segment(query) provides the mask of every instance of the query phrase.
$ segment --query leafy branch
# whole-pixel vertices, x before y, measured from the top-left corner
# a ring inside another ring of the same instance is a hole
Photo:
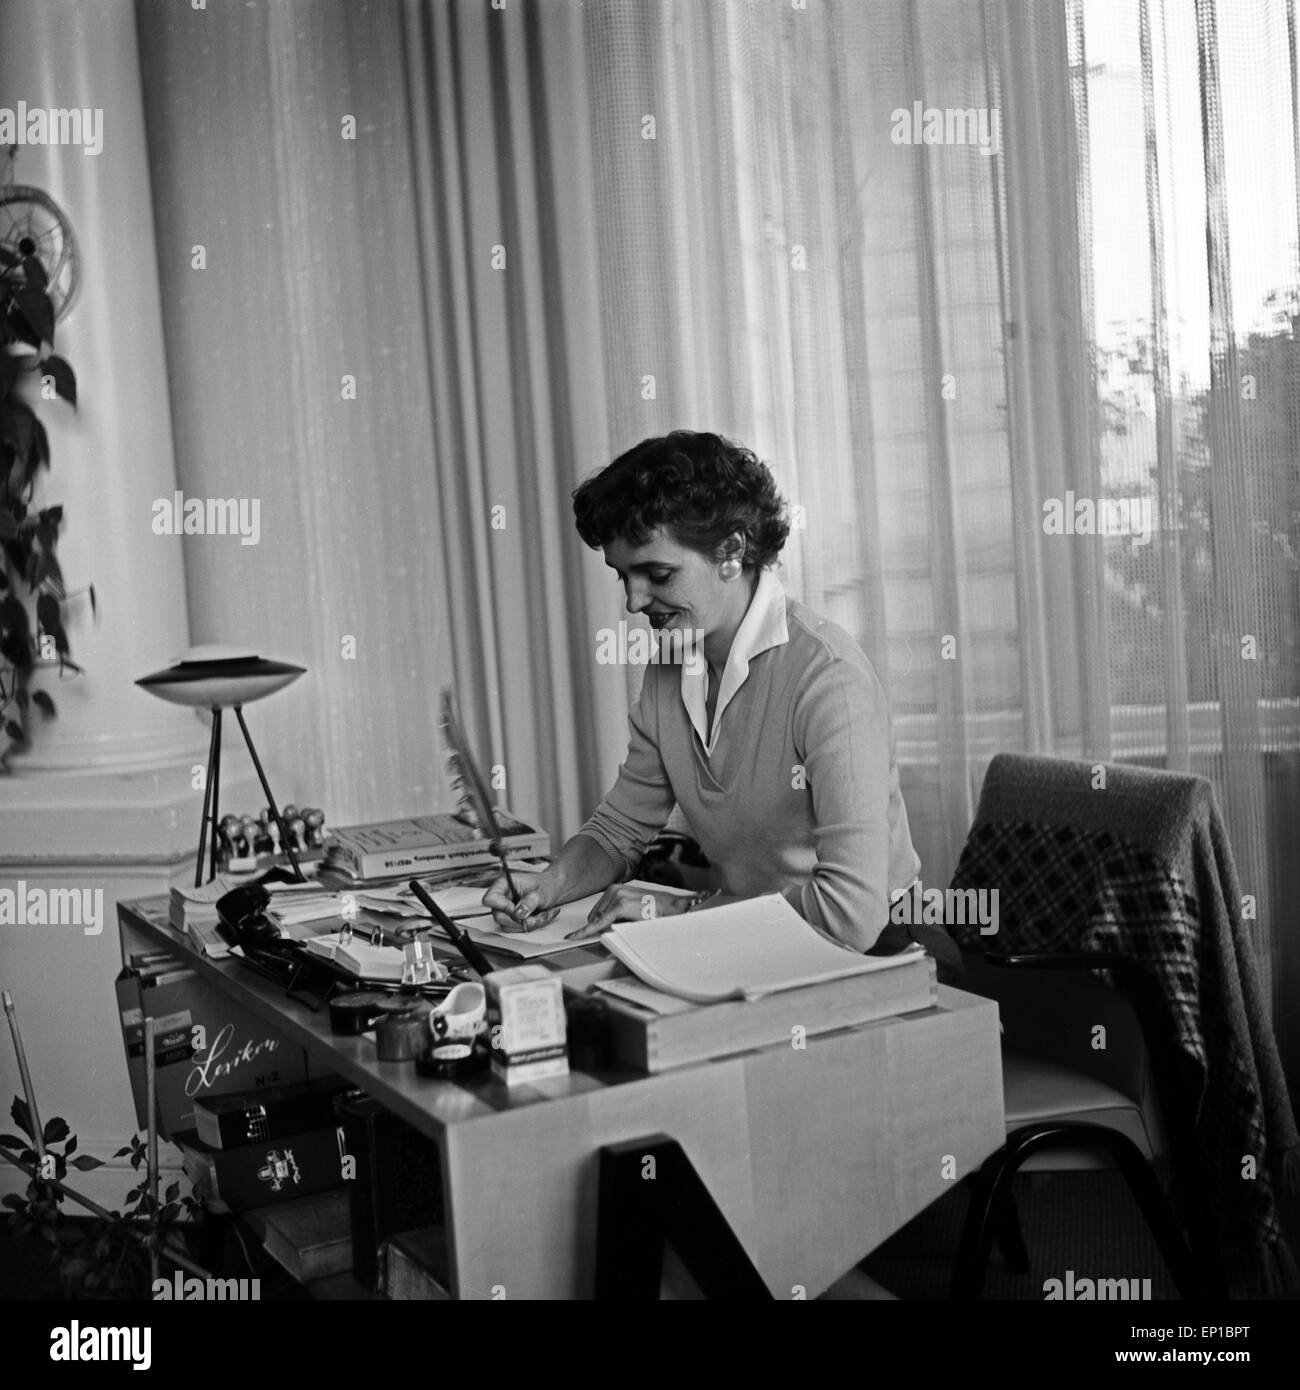
[[[57,1271],[62,1296],[119,1297],[147,1296],[151,1254],[179,1243],[179,1226],[199,1213],[200,1205],[192,1194],[182,1195],[180,1182],[169,1183],[160,1201],[151,1196],[146,1173],[128,1193],[126,1208],[86,1221],[68,1219],[61,1207],[67,1195],[57,1184],[65,1182],[69,1166],[85,1173],[104,1166],[100,1159],[77,1153],[77,1139],[63,1118],[54,1117],[43,1128],[44,1162],[38,1150],[26,1100],[15,1096],[9,1114],[22,1134],[0,1134],[0,1145],[34,1172],[24,1195],[6,1194],[1,1202],[10,1210],[10,1227],[16,1237],[41,1238],[50,1248],[46,1269]],[[131,1167],[138,1172],[147,1164],[147,1146],[139,1134],[114,1153],[115,1158],[129,1157]]]
[[[29,742],[29,718],[34,708],[47,718],[56,715],[55,703],[45,690],[30,690],[30,680],[37,668],[57,666],[60,676],[82,670],[72,659],[64,619],[69,602],[85,594],[94,615],[97,606],[93,585],[69,595],[56,553],[63,510],[59,505],[37,508],[33,498],[39,471],[50,466],[47,430],[20,388],[24,379],[39,372],[41,399],[60,398],[76,408],[77,382],[71,365],[54,352],[55,313],[44,268],[31,247],[20,244],[17,251],[0,245],[0,723],[5,739],[0,755],[0,771],[7,771],[9,753]]]

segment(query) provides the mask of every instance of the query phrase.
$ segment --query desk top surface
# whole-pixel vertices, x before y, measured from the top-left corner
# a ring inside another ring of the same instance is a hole
[[[369,1093],[419,1129],[436,1138],[448,1127],[487,1119],[502,1112],[615,1087],[657,1087],[675,1072],[652,1075],[629,1070],[578,1071],[531,1084],[509,1087],[487,1073],[461,1083],[421,1077],[412,1063],[379,1061],[373,1036],[346,1037],[332,1032],[326,1007],[314,1011],[306,1003],[288,996],[282,987],[232,958],[214,960],[202,954],[168,919],[168,898],[156,897],[118,903],[120,929],[133,931],[173,951],[201,977],[304,1048],[317,1061]],[[941,986],[936,1008],[878,1020],[838,1033],[906,1026],[944,1012],[991,1005],[990,1001]],[[539,962],[556,971],[593,963],[606,958],[602,948],[587,946],[544,958]],[[690,1065],[678,1072],[713,1066],[736,1060],[729,1057]]]

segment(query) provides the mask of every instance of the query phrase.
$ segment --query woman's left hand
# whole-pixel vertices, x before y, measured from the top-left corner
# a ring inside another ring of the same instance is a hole
[[[606,890],[591,910],[586,926],[568,934],[565,940],[582,940],[597,936],[617,922],[647,920],[656,917],[678,915],[688,910],[695,895],[648,889],[644,887],[618,884]]]

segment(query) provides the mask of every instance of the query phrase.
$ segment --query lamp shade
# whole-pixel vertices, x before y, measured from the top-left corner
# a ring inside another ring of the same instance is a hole
[[[306,668],[263,658],[245,649],[218,645],[202,645],[192,648],[171,665],[137,680],[137,685],[160,698],[173,703],[195,707],[218,708],[243,705],[278,691],[304,674]]]

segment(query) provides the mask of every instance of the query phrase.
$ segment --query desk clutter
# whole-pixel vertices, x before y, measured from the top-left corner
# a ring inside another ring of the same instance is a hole
[[[305,991],[328,1005],[333,1032],[372,1039],[377,1061],[414,1063],[430,1079],[468,1079],[490,1064],[494,1077],[512,1087],[563,1074],[569,1067],[571,1025],[584,1067],[617,1066],[652,1073],[784,1040],[798,1027],[806,1036],[929,1007],[938,999],[934,964],[916,945],[888,958],[846,952],[815,933],[779,894],[668,917],[621,923],[586,944],[586,953],[609,951],[599,968],[554,969],[549,958],[574,950],[568,935],[583,925],[599,894],[564,906],[555,921],[531,933],[500,933],[482,905],[482,891],[496,870],[458,868],[404,883],[389,881],[336,889],[329,884],[261,883],[230,888],[230,879],[172,893],[171,917],[207,954],[237,953],[296,993]],[[480,1025],[461,1039],[434,1036],[449,994],[486,986]],[[469,969],[465,937],[498,958],[523,959],[524,965],[494,971],[481,955]],[[671,891],[646,882],[646,891]],[[426,915],[436,909],[443,926]]]

